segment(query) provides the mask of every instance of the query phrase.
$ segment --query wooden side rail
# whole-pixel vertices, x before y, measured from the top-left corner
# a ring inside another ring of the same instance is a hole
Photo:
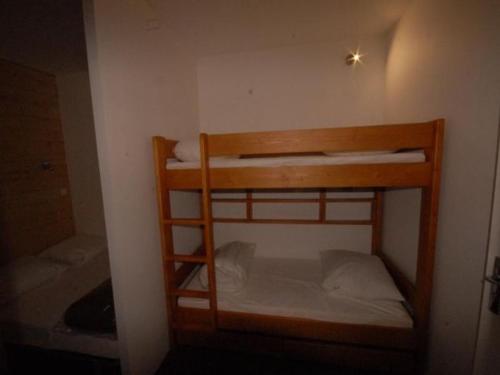
[[[306,339],[297,339],[280,336],[273,336],[249,333],[242,334],[234,331],[219,330],[215,332],[205,332],[201,329],[191,330],[179,330],[177,331],[180,345],[215,348],[253,353],[257,352],[267,355],[274,354],[294,360],[300,359],[331,364],[342,368],[346,367],[365,370],[378,373],[407,375],[414,374],[413,370],[415,363],[414,351],[387,349],[374,346],[364,346]]]
[[[417,149],[432,149],[435,144],[435,129],[440,120],[428,122],[412,124],[320,129],[212,135],[205,135],[210,156],[230,155],[253,156],[277,156],[291,154],[302,154],[307,155],[324,152]],[[211,188],[218,189],[316,188],[365,187],[392,187],[396,188],[409,187],[426,187],[431,185],[433,163],[428,158],[426,162],[402,164],[398,163],[386,164],[299,166],[234,168],[219,168],[209,169]],[[200,169],[167,170],[166,177],[168,186],[173,190],[194,189],[201,189],[202,178]]]
[[[432,147],[434,143],[434,121],[430,122],[396,125],[363,126],[283,131],[208,135],[208,142],[209,156],[238,155],[265,155],[325,152],[360,151],[381,150],[420,149]]]
[[[218,168],[210,169],[210,175],[211,185],[213,189],[229,190],[234,189],[252,189],[343,188],[351,187],[368,188],[381,188],[388,187],[399,188],[428,186],[431,182],[432,176],[432,164],[427,162],[418,163],[370,164],[346,165],[285,166],[279,167]],[[166,179],[169,187],[173,190],[201,189],[201,173],[199,169],[180,169],[178,170],[167,170]]]
[[[219,310],[219,328],[226,330],[248,332],[305,339],[309,339],[375,346],[405,350],[415,349],[416,339],[414,331],[410,328],[404,328],[357,324],[338,323],[300,318],[255,314],[249,313]],[[205,309],[179,307],[179,318],[177,322],[179,328],[202,325],[208,325],[210,321],[210,311]]]
[[[239,217],[213,217],[214,223],[250,223],[273,224],[312,224],[317,225],[321,224],[334,225],[362,225],[364,226],[373,224],[373,214],[370,213],[367,218],[357,219],[328,219],[326,216],[326,209],[328,204],[335,203],[348,203],[361,204],[363,203],[370,204],[370,210],[373,210],[373,203],[376,197],[362,198],[357,197],[349,198],[328,198],[324,189],[313,192],[318,193],[318,198],[256,198],[252,190],[247,190],[245,198],[212,198],[212,202],[226,204],[246,204],[245,216]],[[269,218],[261,218],[255,217],[254,212],[255,204],[312,204],[317,205],[319,215],[315,218],[307,219]]]

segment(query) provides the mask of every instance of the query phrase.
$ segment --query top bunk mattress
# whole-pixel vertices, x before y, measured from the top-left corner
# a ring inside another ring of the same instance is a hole
[[[298,156],[239,158],[214,158],[210,160],[210,168],[232,168],[255,167],[272,167],[295,166],[346,165],[373,164],[408,163],[418,163],[426,161],[424,151],[418,150],[416,151],[369,153],[348,153],[331,156],[326,155],[310,156]],[[199,169],[201,165],[200,161],[191,161],[183,162],[176,159],[168,159],[166,167],[169,170]]]
[[[247,282],[244,288],[238,292],[217,292],[218,310],[227,311],[309,319],[339,323],[362,324],[406,328],[413,328],[413,321],[402,303],[394,301],[376,301],[364,300],[340,296],[333,296],[326,293],[321,286],[321,264],[319,260],[285,259],[255,257],[253,261]],[[178,301],[180,307],[208,309],[208,300],[204,299],[185,297],[180,297]],[[184,288],[195,290],[204,290],[195,271],[185,283]]]

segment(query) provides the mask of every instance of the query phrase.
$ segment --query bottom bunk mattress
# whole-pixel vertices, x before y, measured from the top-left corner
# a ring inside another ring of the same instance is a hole
[[[394,301],[357,299],[348,297],[328,294],[321,286],[321,264],[319,260],[286,259],[266,258],[257,257],[253,260],[248,279],[244,288],[237,292],[217,292],[218,309],[224,311],[309,319],[331,322],[385,326],[407,328],[413,327],[413,320],[401,302]],[[209,302],[205,299],[185,297],[180,297],[178,301],[179,306],[193,308],[207,309]],[[184,284],[183,288],[195,290],[205,290],[200,282],[197,268]]]
[[[116,334],[107,332],[103,333],[71,328],[64,321],[64,315],[69,306],[83,298],[108,280],[110,276],[108,255],[107,251],[103,251],[84,264],[68,268],[55,280],[44,284],[19,296],[6,305],[0,306],[0,332],[4,341],[10,343],[47,349],[81,353],[104,358],[119,358],[118,345]]]

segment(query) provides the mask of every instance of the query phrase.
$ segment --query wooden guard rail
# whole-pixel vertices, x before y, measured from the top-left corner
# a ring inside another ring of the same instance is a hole
[[[237,204],[246,204],[246,208],[245,217],[237,218],[214,217],[212,222],[219,223],[254,223],[277,224],[319,224],[342,225],[373,225],[372,214],[366,219],[353,219],[349,220],[335,219],[326,220],[326,207],[328,203],[371,203],[370,209],[373,209],[373,204],[376,197],[364,198],[355,197],[351,198],[327,198],[326,191],[322,188],[318,193],[320,198],[255,198],[252,191],[248,190],[245,198],[212,198],[212,203]],[[254,215],[254,204],[296,204],[298,203],[307,204],[318,204],[318,219],[297,219],[275,218],[256,218]]]

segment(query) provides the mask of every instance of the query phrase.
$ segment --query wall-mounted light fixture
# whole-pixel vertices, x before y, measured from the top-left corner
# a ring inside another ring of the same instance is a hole
[[[363,55],[360,54],[359,50],[354,51],[356,52],[352,52],[347,55],[346,60],[346,64],[350,66],[350,65],[354,65],[361,62],[361,59]]]

